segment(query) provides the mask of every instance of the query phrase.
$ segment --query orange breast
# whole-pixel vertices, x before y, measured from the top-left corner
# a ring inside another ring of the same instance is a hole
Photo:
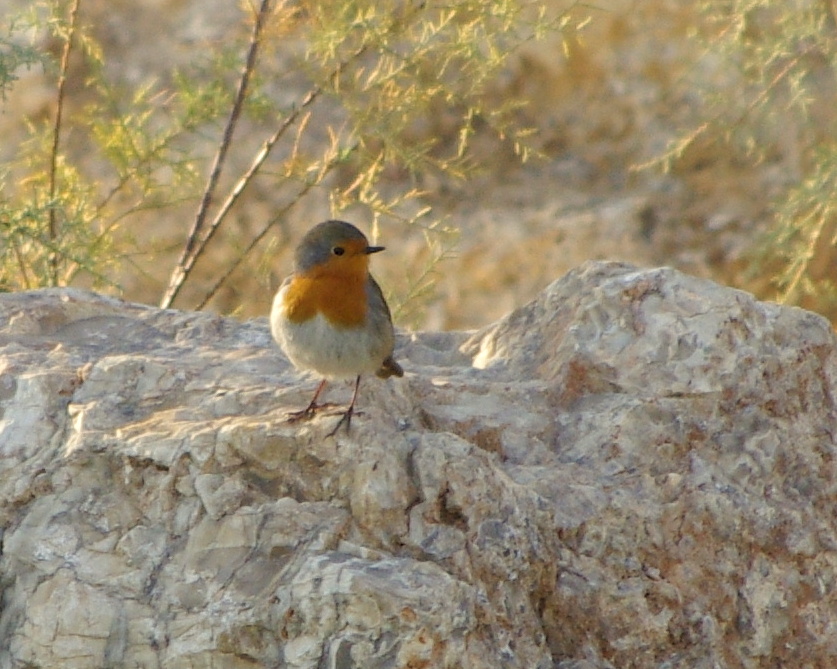
[[[355,274],[318,272],[314,271],[308,274],[295,276],[285,295],[285,308],[288,319],[296,323],[301,323],[321,313],[334,325],[342,327],[356,327],[362,325],[366,320],[367,302],[365,285],[366,279],[365,273],[359,277]]]

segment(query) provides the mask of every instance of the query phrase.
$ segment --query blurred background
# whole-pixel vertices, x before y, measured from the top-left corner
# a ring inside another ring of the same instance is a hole
[[[18,290],[56,284],[89,287],[134,301],[248,317],[267,315],[274,290],[291,268],[293,247],[308,227],[331,216],[350,220],[387,248],[372,264],[402,326],[419,329],[464,329],[486,325],[535,296],[544,286],[588,259],[622,260],[644,267],[666,265],[837,318],[837,213],[835,2],[611,0],[603,4],[469,0],[461,2],[232,2],[228,0],[83,0],[52,2],[0,0],[0,137],[0,289]],[[247,79],[240,109],[234,111],[243,73]],[[220,166],[215,187],[206,187],[215,164]]]

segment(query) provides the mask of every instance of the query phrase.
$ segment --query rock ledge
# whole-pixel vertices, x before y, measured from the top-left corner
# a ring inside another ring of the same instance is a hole
[[[206,314],[163,311],[66,288],[0,296],[0,667],[100,668],[407,667],[541,668],[833,666],[837,661],[837,561],[835,447],[835,338],[826,320],[805,311],[758,302],[748,295],[666,269],[642,270],[619,264],[592,263],[551,284],[535,301],[480,332],[404,335],[396,352],[409,374],[402,381],[365,380],[351,434],[325,439],[334,417],[288,426],[284,413],[305,403],[314,383],[298,376],[272,344],[264,319],[243,323]],[[349,388],[336,386],[331,398],[348,399]]]

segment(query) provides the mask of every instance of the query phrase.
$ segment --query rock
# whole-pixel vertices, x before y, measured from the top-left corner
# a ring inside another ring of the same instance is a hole
[[[837,660],[837,536],[835,532],[835,338],[826,320],[805,311],[759,302],[743,293],[666,269],[640,270],[619,263],[584,264],[545,290],[536,300],[482,331],[402,335],[397,352],[409,374],[402,380],[365,379],[351,433],[327,439],[334,415],[291,426],[284,415],[307,401],[315,380],[300,378],[273,346],[265,319],[241,323],[207,314],[159,310],[65,288],[0,296],[0,590],[0,667],[231,667],[413,667],[535,668],[832,666]],[[330,399],[348,401],[350,387],[333,384]]]

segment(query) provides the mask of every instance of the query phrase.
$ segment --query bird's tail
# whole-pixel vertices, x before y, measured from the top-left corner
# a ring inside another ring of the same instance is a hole
[[[403,368],[395,361],[391,355],[382,362],[381,367],[377,370],[376,375],[381,378],[386,378],[393,376],[402,377],[404,373]]]

